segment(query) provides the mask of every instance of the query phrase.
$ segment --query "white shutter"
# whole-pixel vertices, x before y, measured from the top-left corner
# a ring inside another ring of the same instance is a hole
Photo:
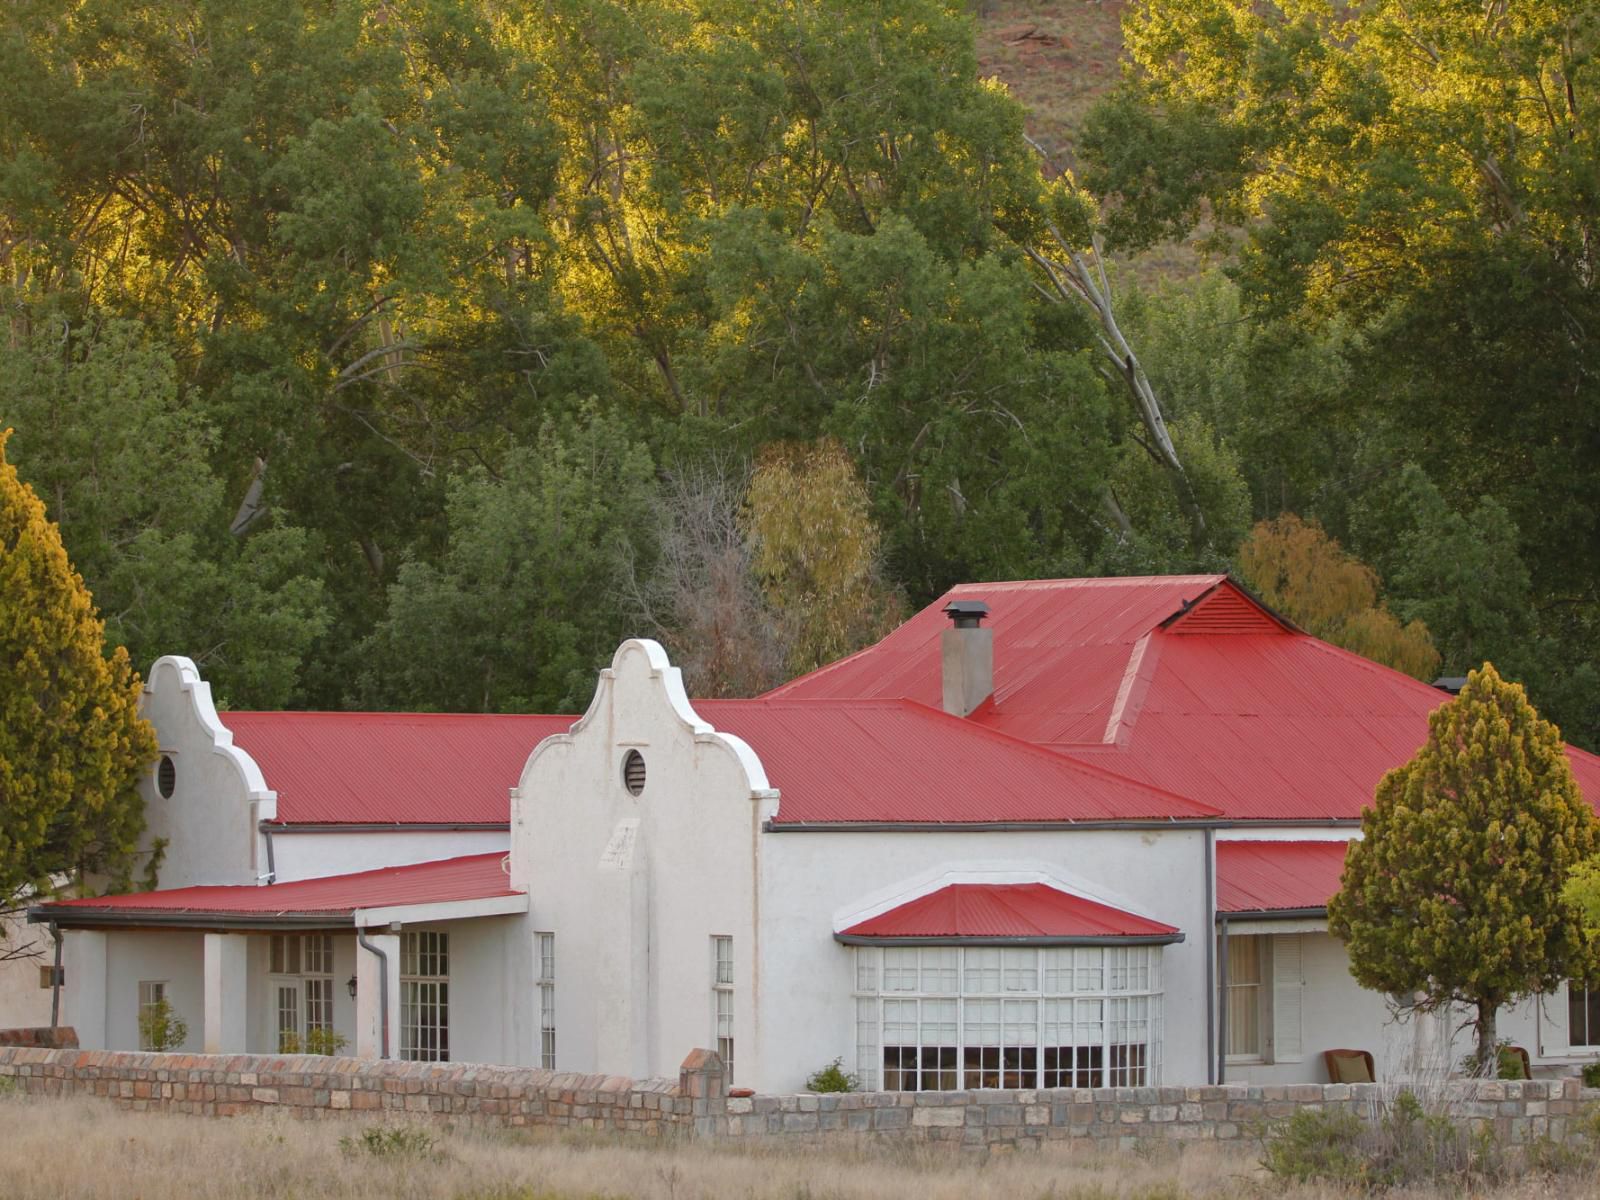
[[[1281,934],[1272,936],[1273,1036],[1273,1061],[1282,1063],[1302,1061],[1302,1002],[1304,987],[1302,956],[1302,936],[1298,934]]]
[[[1537,1053],[1539,1057],[1559,1057],[1571,1054],[1569,991],[1581,985],[1569,981],[1552,993],[1534,997],[1534,1002],[1538,1008],[1536,1019],[1539,1043]]]

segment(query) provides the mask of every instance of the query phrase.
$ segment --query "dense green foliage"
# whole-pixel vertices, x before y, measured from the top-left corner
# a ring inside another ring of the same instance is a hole
[[[1230,278],[1165,292],[1149,316],[1142,354],[1178,412],[1195,404],[1242,457],[1260,518],[1288,511],[1315,518],[1382,577],[1396,616],[1426,622],[1443,657],[1443,673],[1459,675],[1489,657],[1529,685],[1545,711],[1582,745],[1600,741],[1600,600],[1595,559],[1600,547],[1600,388],[1593,370],[1600,313],[1594,254],[1600,231],[1600,111],[1593,85],[1600,10],[1586,0],[1477,4],[1383,0],[1351,7],[1304,0],[1139,0],[1124,22],[1130,69],[1120,89],[1093,114],[1085,136],[1086,182],[1106,198],[1109,230],[1120,246],[1144,246],[1205,226]]]
[[[1503,682],[1490,663],[1473,672],[1457,698],[1431,713],[1429,739],[1410,762],[1387,773],[1362,821],[1363,838],[1349,844],[1340,892],[1328,903],[1329,930],[1346,943],[1352,973],[1362,985],[1397,997],[1396,1003],[1425,1012],[1456,1004],[1475,1009],[1478,1073],[1489,1074],[1495,1062],[1497,1010],[1531,994],[1552,992],[1566,978],[1588,978],[1596,966],[1595,943],[1585,934],[1578,908],[1554,885],[1600,849],[1600,823],[1579,792],[1557,730],[1534,711],[1520,685]]]
[[[144,820],[137,785],[157,755],[156,733],[137,711],[141,683],[122,648],[106,656],[104,629],[81,577],[72,569],[57,529],[46,517],[43,505],[6,460],[7,433],[0,432],[0,695],[0,909],[26,890],[45,893],[61,877],[80,879],[96,874],[126,885]]]
[[[665,639],[699,690],[755,689],[870,638],[900,601],[918,605],[958,580],[1231,568],[1254,523],[1291,513],[1318,523],[1372,570],[1373,610],[1402,630],[1425,627],[1451,675],[1493,656],[1579,743],[1600,744],[1595,387],[1583,364],[1596,317],[1588,263],[1600,173],[1583,69],[1596,32],[1586,7],[1543,0],[1491,21],[1453,5],[1367,5],[1336,27],[1324,5],[1152,0],[1130,9],[1128,82],[1095,114],[1082,148],[1089,191],[1045,174],[1006,90],[978,76],[970,5],[958,0],[547,0],[518,8],[483,0],[21,0],[0,18],[0,246],[8,327],[0,346],[0,422],[15,425],[12,461],[43,498],[118,641],[137,663],[186,652],[232,706],[579,708],[618,638],[643,631]],[[1160,286],[1126,289],[1091,244],[1145,245],[1204,218],[1215,224],[1224,270]],[[771,472],[829,449],[840,504]],[[1346,640],[1367,653],[1400,645],[1387,624]],[[1166,412],[1164,431],[1135,396],[1142,371]],[[1072,287],[1049,271],[1076,261],[1085,277]],[[1118,327],[1082,293],[1112,296]],[[1427,654],[1388,655],[1421,673]]]

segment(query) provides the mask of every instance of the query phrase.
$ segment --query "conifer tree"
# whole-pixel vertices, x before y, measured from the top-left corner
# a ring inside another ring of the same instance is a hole
[[[1385,775],[1363,817],[1363,839],[1350,843],[1340,892],[1329,903],[1329,929],[1347,945],[1352,973],[1362,985],[1407,998],[1399,1007],[1425,1012],[1459,1004],[1475,1010],[1475,1065],[1481,1074],[1495,1061],[1497,1011],[1527,996],[1554,990],[1565,977],[1587,977],[1595,963],[1575,906],[1562,895],[1562,883],[1577,864],[1600,849],[1596,818],[1577,788],[1558,728],[1537,715],[1519,684],[1505,682],[1488,663],[1471,673],[1458,698],[1431,713],[1429,737],[1411,761]]]
[[[104,627],[80,576],[73,570],[54,524],[47,519],[43,504],[4,458],[9,429],[0,434],[0,908],[28,888],[47,889],[52,875],[101,875],[124,884],[144,821],[137,783],[158,752],[155,731],[137,712],[140,682],[123,647],[104,655]]]

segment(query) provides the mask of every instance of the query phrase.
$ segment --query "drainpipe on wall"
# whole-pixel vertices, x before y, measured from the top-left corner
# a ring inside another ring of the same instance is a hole
[[[267,870],[265,881],[268,887],[276,882],[275,858],[271,827],[267,822],[263,821],[258,826],[264,839],[267,862]]]
[[[376,956],[379,963],[379,1000],[381,1012],[381,1044],[380,1059],[390,1059],[390,1043],[387,957],[387,953],[376,945],[368,941],[364,931],[357,929],[357,938],[359,946]]]
[[[1221,914],[1217,939],[1218,977],[1218,1045],[1216,1057],[1216,1083],[1221,1084],[1226,1082],[1225,1070],[1227,1043],[1228,999],[1227,995],[1228,979],[1228,960],[1227,953],[1228,919],[1226,914]]]
[[[1219,1082],[1215,1073],[1217,1026],[1215,974],[1216,938],[1208,935],[1205,939],[1205,969],[1208,1083]],[[1216,911],[1214,870],[1215,830],[1206,829],[1204,839],[1204,882],[1206,914],[1206,930],[1214,930],[1216,925]]]
[[[52,1000],[51,1027],[58,1027],[60,1023],[60,999],[63,974],[63,937],[56,923],[50,923],[49,930],[55,944],[54,953],[54,962],[52,978]]]

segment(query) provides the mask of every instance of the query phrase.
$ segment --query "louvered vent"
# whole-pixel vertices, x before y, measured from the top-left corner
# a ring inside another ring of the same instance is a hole
[[[170,756],[163,756],[158,766],[157,777],[157,785],[160,795],[164,798],[170,798],[175,790],[176,777],[175,764]]]
[[[1283,626],[1234,588],[1225,585],[1219,587],[1193,605],[1169,626],[1169,632],[1180,635],[1195,634],[1225,635],[1279,633],[1286,632]]]
[[[639,796],[645,787],[646,777],[646,764],[641,754],[636,750],[630,748],[625,755],[623,761],[623,779],[626,790],[632,795]]]

